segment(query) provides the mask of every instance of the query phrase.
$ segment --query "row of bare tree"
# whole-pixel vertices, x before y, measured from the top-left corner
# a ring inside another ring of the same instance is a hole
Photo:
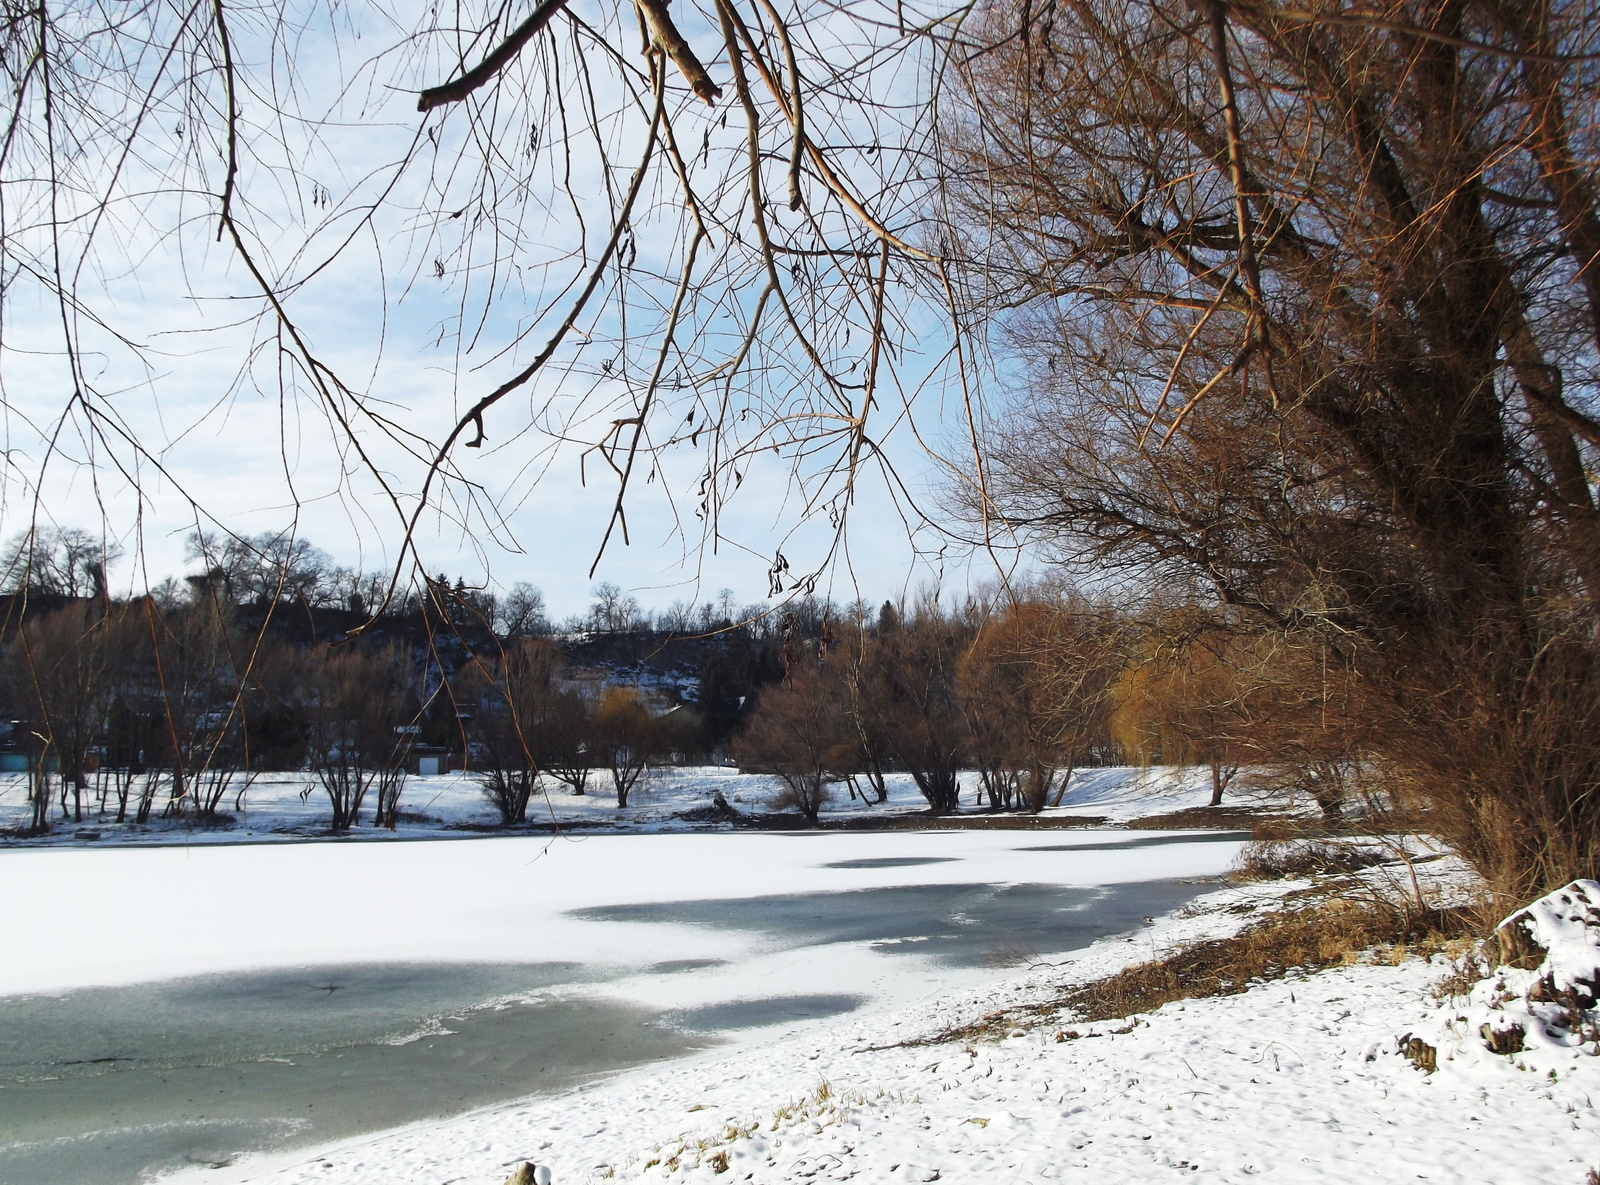
[[[884,801],[886,770],[909,772],[934,813],[956,811],[960,771],[975,770],[990,809],[1039,811],[1060,801],[1075,767],[1118,762],[1208,765],[1216,806],[1242,764],[1277,771],[1283,781],[1312,795],[1329,815],[1341,811],[1346,777],[1369,757],[1353,723],[1355,691],[1350,679],[1331,674],[1324,656],[1288,648],[1269,649],[1229,626],[1226,618],[1194,605],[1154,604],[1133,612],[1070,593],[1032,591],[976,602],[950,614],[928,599],[903,620],[880,618],[875,628],[846,627],[792,661],[783,683],[763,691],[733,750],[743,766],[781,776],[788,789],[784,797],[813,823],[835,784],[870,801]]]
[[[299,646],[265,629],[244,629],[228,606],[204,597],[165,611],[150,597],[120,603],[95,596],[27,617],[10,632],[0,653],[0,706],[7,710],[15,751],[25,756],[30,776],[30,833],[47,832],[55,818],[145,823],[155,816],[213,823],[229,800],[240,810],[250,784],[267,771],[306,771],[328,799],[333,830],[357,827],[370,806],[373,826],[393,828],[416,743],[427,740],[479,772],[485,795],[508,825],[524,822],[541,773],[584,794],[596,769],[608,772],[619,808],[654,762],[704,752],[703,720],[692,708],[658,716],[635,689],[616,685],[595,690],[565,677],[560,649],[545,639],[507,637],[448,672],[438,663],[438,645],[420,654],[398,645]]]
[[[659,714],[636,688],[572,676],[557,645],[547,639],[500,637],[448,671],[437,663],[443,637],[423,651],[361,642],[332,647],[298,645],[264,629],[245,629],[230,606],[202,597],[165,611],[152,597],[121,603],[94,596],[27,617],[9,632],[0,661],[0,685],[17,749],[29,758],[32,833],[47,831],[55,817],[145,823],[155,815],[211,823],[265,771],[305,771],[327,797],[334,830],[358,826],[370,805],[373,825],[395,827],[409,763],[419,740],[453,753],[473,772],[504,825],[524,824],[542,780],[585,794],[599,771],[622,808],[651,765],[700,757],[717,743],[719,723],[693,703]],[[1164,606],[1136,616],[1068,593],[1036,593],[945,611],[929,596],[904,616],[888,605],[871,621],[791,623],[782,651],[787,675],[759,692],[733,748],[742,765],[781,776],[790,802],[813,822],[834,783],[868,803],[885,801],[887,772],[907,771],[936,813],[956,811],[962,770],[977,770],[990,809],[1040,810],[1060,796],[1075,765],[1111,761],[1210,762],[1218,801],[1238,764],[1282,761],[1283,724],[1300,672],[1233,639],[1199,609]],[[1353,761],[1360,740],[1332,727],[1318,760]],[[1342,686],[1316,700],[1316,711],[1339,721]]]
[[[119,603],[95,596],[25,620],[9,634],[0,663],[0,692],[13,720],[11,738],[28,762],[32,833],[48,831],[57,805],[62,818],[144,823],[157,815],[206,823],[218,817],[229,798],[238,809],[251,783],[265,770],[308,769],[329,800],[335,830],[356,826],[370,801],[376,825],[394,827],[423,686],[417,662],[393,648],[340,649],[320,655],[238,627],[227,611],[204,599],[166,612],[150,597]]]

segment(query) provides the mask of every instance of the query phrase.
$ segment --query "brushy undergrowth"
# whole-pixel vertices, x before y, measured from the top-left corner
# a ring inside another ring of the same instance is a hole
[[[1066,1013],[1078,1024],[1135,1017],[1179,1000],[1241,994],[1254,984],[1365,961],[1394,965],[1413,957],[1427,957],[1441,953],[1456,959],[1473,945],[1482,920],[1474,910],[1404,907],[1364,900],[1334,898],[1306,908],[1271,913],[1236,935],[1194,943],[1160,958],[1129,967],[1106,978],[1071,988],[1056,999],[988,1014],[974,1023],[896,1045],[936,1045],[954,1041],[998,1038]],[[1068,1039],[1083,1035],[1067,1029],[1057,1039]]]
[[[1233,875],[1235,879],[1247,881],[1268,880],[1354,872],[1388,862],[1393,858],[1381,850],[1354,844],[1316,840],[1255,840],[1245,847],[1235,864]]]
[[[1276,816],[1244,807],[1220,806],[1216,807],[1202,806],[1183,809],[1131,819],[1124,825],[1131,830],[1174,830],[1207,829],[1241,830],[1255,832],[1263,826],[1284,828],[1292,826],[1301,826],[1298,821],[1287,817],[1280,819]]]
[[[1406,911],[1393,907],[1335,900],[1320,907],[1270,915],[1235,936],[1196,943],[1157,960],[1129,967],[1110,977],[1071,989],[1056,1005],[1084,1022],[1130,1017],[1181,999],[1240,994],[1256,983],[1369,959],[1389,964],[1443,952],[1452,954],[1474,929],[1475,915],[1460,909]]]

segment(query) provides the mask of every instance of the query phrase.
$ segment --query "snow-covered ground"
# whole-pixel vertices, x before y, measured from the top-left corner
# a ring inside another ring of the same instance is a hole
[[[0,773],[0,842],[39,846],[86,843],[227,843],[296,840],[328,834],[329,807],[321,789],[305,774],[272,774],[253,781],[236,807],[233,792],[223,801],[223,826],[197,826],[189,819],[153,819],[148,825],[118,824],[89,811],[81,823],[57,817],[51,835],[23,840],[6,839],[29,819],[25,775]],[[769,814],[782,783],[773,776],[742,774],[730,767],[668,767],[650,772],[633,791],[628,808],[618,809],[608,774],[597,770],[585,796],[549,779],[528,810],[529,823],[581,829],[662,830],[711,825],[681,816],[709,807],[718,793],[743,814]],[[1112,823],[1204,805],[1210,798],[1209,771],[1203,767],[1107,767],[1075,771],[1061,805],[1044,811],[1045,818],[1102,818]],[[401,801],[402,821],[395,833],[362,825],[341,838],[350,840],[418,839],[461,834],[463,829],[492,829],[499,821],[473,775],[454,773],[408,778]],[[927,809],[909,774],[890,774],[887,803],[868,805],[837,785],[823,818],[880,819]],[[983,813],[976,775],[963,775],[963,811]],[[1234,791],[1225,800],[1228,806],[1295,806]]]
[[[1010,831],[777,832],[525,836],[409,844],[338,844],[14,849],[0,854],[0,898],[8,907],[0,996],[265,968],[384,962],[573,962],[607,969],[608,993],[629,995],[621,972],[683,957],[727,961],[693,976],[647,976],[636,986],[640,1001],[675,1008],[763,993],[876,989],[892,1000],[909,959],[888,960],[862,943],[839,943],[817,960],[807,944],[768,939],[752,928],[596,918],[592,911],[657,903],[871,892],[903,886],[1053,885],[1095,888],[1174,878],[1213,877],[1225,872],[1243,844],[1202,833],[1158,833],[1075,830],[1040,835]],[[960,986],[990,972],[940,967],[915,995]],[[64,942],[62,919],[96,920]]]
[[[1600,1158],[1600,1056],[1550,1042],[1509,1058],[1470,1045],[1440,1047],[1438,1072],[1427,1075],[1399,1053],[1397,1040],[1438,1020],[1442,1008],[1429,989],[1449,970],[1442,959],[1347,967],[1255,986],[1242,995],[1175,1003],[1131,1023],[1071,1024],[1070,1017],[1023,1021],[1002,1040],[939,1040],[937,1034],[987,1014],[1049,998],[1064,984],[1092,978],[1176,944],[1226,933],[1240,924],[1241,906],[1263,907],[1301,883],[1221,890],[1136,937],[1106,940],[1067,961],[883,1013],[593,1083],[558,1097],[511,1104],[325,1148],[177,1175],[173,1185],[244,1182],[497,1185],[523,1160],[550,1166],[555,1181],[942,1181],[1011,1183],[1056,1180],[1150,1182],[1178,1173],[1219,1181],[1338,1182],[1582,1183]],[[1434,881],[1461,881],[1459,865],[1444,860],[1433,868]]]
[[[1126,909],[1145,881],[1215,877],[1242,846],[1226,836],[1126,830],[683,833],[679,813],[706,804],[713,790],[760,810],[771,784],[716,769],[666,773],[625,813],[601,797],[550,796],[568,826],[562,833],[434,843],[242,843],[314,837],[322,814],[292,780],[257,786],[234,828],[181,837],[166,832],[19,843],[0,853],[0,898],[8,908],[0,997],[262,969],[360,964],[570,962],[584,971],[549,991],[568,999],[603,998],[667,1013],[807,994],[851,993],[859,1005],[825,1020],[785,1020],[728,1034],[730,1042],[668,1063],[613,1073],[560,1092],[383,1132],[247,1157],[174,1175],[173,1183],[497,1185],[524,1159],[551,1167],[556,1185],[594,1181],[1146,1181],[1179,1172],[1228,1181],[1584,1182],[1600,1159],[1600,1057],[1571,1041],[1541,1040],[1508,1057],[1487,1052],[1471,1031],[1479,1011],[1508,1008],[1503,990],[1444,1005],[1429,990],[1450,970],[1438,960],[1350,966],[1252,987],[1242,995],[1177,1003],[1132,1022],[1084,1024],[1027,1010],[1070,986],[1200,939],[1231,933],[1306,883],[1212,884],[1186,908],[1160,910],[1065,957],[1014,948],[991,962],[939,957],[915,936],[881,938],[788,932],[749,901],[899,902],[898,891],[967,893],[974,916],[949,915],[951,930],[976,921],[978,899],[1030,884],[1083,894],[1048,907],[1041,929],[1063,912]],[[1206,770],[1088,770],[1075,777],[1062,812],[1120,822],[1206,803]],[[492,818],[470,780],[446,777],[413,780],[405,807],[439,822],[404,824],[400,837],[462,836],[450,826]],[[1459,862],[1447,857],[1415,866],[1429,892],[1460,895],[1471,883]],[[1009,1038],[947,1041],[939,1034],[1014,1007]],[[1426,1074],[1400,1053],[1400,1039],[1416,1032],[1438,1045],[1438,1072]],[[1397,865],[1361,873],[1376,891],[1411,892],[1410,872]],[[891,810],[922,807],[903,778],[893,785]],[[601,823],[618,814],[639,821],[612,835]],[[21,809],[4,787],[0,812]],[[883,812],[844,800],[835,810]]]

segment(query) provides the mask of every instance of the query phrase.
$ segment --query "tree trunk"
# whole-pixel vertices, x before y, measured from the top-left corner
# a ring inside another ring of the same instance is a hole
[[[1060,772],[1060,784],[1050,805],[1057,808],[1062,804],[1075,768],[1072,764],[1068,764]]]

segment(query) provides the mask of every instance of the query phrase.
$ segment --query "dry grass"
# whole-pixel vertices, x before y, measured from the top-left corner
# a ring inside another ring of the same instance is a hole
[[[1466,998],[1494,969],[1498,961],[1492,941],[1476,941],[1463,938],[1444,951],[1451,959],[1449,973],[1433,985],[1431,993],[1436,1001],[1458,1000]],[[1485,909],[1485,902],[1480,900],[1475,918],[1475,928],[1479,935],[1493,932],[1497,917]]]
[[[1326,836],[1330,831],[1324,819],[1300,816],[1282,815],[1262,818],[1252,830],[1253,840],[1260,841],[1291,840]]]
[[[1251,984],[1281,978],[1294,971],[1307,972],[1361,961],[1365,956],[1389,963],[1445,951],[1472,928],[1473,918],[1461,910],[1432,910],[1408,913],[1394,908],[1334,900],[1321,907],[1271,915],[1235,936],[1198,943],[1157,960],[1131,967],[1111,977],[1073,989],[1058,1004],[1086,1022],[1133,1016],[1181,999],[1243,993]]]
[[[1366,960],[1393,964],[1442,952],[1454,958],[1473,945],[1472,935],[1482,920],[1469,910],[1413,910],[1336,898],[1299,910],[1272,913],[1235,936],[1196,943],[1159,959],[1130,967],[1109,977],[1073,988],[1054,1000],[988,1014],[976,1022],[933,1035],[878,1048],[935,1045],[964,1040],[995,1039],[1069,1011],[1078,1023],[1130,1018],[1178,1000],[1240,994],[1254,984]],[[1067,1030],[1058,1034],[1058,1040],[1101,1035]]]
[[[1225,805],[1216,807],[1204,806],[1194,807],[1132,819],[1125,824],[1127,828],[1137,830],[1169,830],[1214,829],[1254,831],[1264,827],[1293,825],[1295,821],[1259,811]]]
[[[1391,858],[1381,851],[1348,843],[1329,842],[1317,840],[1278,839],[1266,840],[1257,839],[1240,853],[1233,874],[1235,879],[1246,881],[1298,878],[1334,873],[1350,873],[1387,862]]]

